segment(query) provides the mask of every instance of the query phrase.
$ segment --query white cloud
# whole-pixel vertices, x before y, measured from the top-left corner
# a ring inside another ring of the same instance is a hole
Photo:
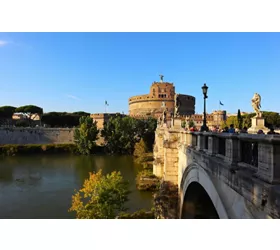
[[[65,95],[69,98],[77,100],[81,100],[81,99],[75,96],[69,94]]]
[[[8,42],[4,40],[0,40],[0,47],[2,47],[8,44]]]

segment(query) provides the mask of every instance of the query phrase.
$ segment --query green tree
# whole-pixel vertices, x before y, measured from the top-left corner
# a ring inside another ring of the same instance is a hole
[[[140,157],[145,155],[148,151],[148,147],[146,145],[145,140],[144,142],[143,137],[140,141],[135,144],[135,147],[133,155],[136,157]]]
[[[68,212],[76,212],[76,218],[81,219],[114,219],[119,213],[127,210],[124,205],[127,200],[128,202],[128,196],[129,192],[128,187],[128,182],[124,181],[122,176],[120,172],[115,171],[110,174],[102,175],[102,171],[100,170],[96,173],[89,173],[89,178],[85,180],[82,189],[75,193],[72,197],[72,205]]]
[[[114,117],[111,117],[108,122],[105,123],[101,135],[104,137],[106,150],[110,153],[119,154],[132,154],[134,150],[135,143],[141,139],[141,134],[144,130],[144,128],[140,126],[141,122],[131,117],[125,117],[118,116]]]
[[[31,119],[34,114],[38,115],[40,120],[41,120],[43,112],[43,109],[40,107],[33,105],[25,105],[27,106],[23,106],[16,108],[15,113],[21,113],[25,114],[28,120],[30,126],[31,124],[32,119]]]
[[[74,139],[78,149],[81,154],[86,154],[86,155],[90,154],[93,148],[96,144],[95,141],[97,140],[97,136],[99,132],[97,128],[96,122],[93,122],[93,119],[87,116],[84,116],[80,118],[80,127],[75,129],[74,134]]]
[[[54,112],[44,113],[42,117],[42,122],[50,126],[51,127],[74,127],[79,126],[79,121],[80,117],[85,116],[90,116],[90,113],[84,112],[85,111],[81,111],[72,113],[62,112]]]
[[[12,116],[14,113],[16,109],[16,107],[10,106],[4,106],[0,107],[0,117],[3,118],[12,118]]]
[[[274,112],[270,112],[264,111],[263,113],[263,117],[265,120],[265,126],[268,127],[280,127],[280,118],[279,113]]]
[[[251,114],[247,114],[243,116],[242,117],[243,127],[245,127],[250,128],[251,126],[251,118],[255,116],[257,114],[253,113],[249,113]]]
[[[0,124],[9,122],[9,120],[12,120],[12,117],[16,109],[16,107],[10,106],[4,106],[0,107]]]
[[[148,119],[142,120],[139,121],[138,126],[143,129],[141,130],[140,128],[139,134],[141,138],[143,138],[144,141],[147,147],[148,152],[149,151],[152,151],[155,138],[155,131],[157,127],[157,119],[149,117]]]
[[[241,114],[240,109],[238,109],[237,120],[237,128],[242,129],[243,122]]]
[[[195,127],[195,124],[193,120],[190,120],[188,123],[189,128],[194,127]]]
[[[79,111],[77,112],[73,112],[73,115],[84,116],[90,116],[90,113],[88,113],[83,111]]]

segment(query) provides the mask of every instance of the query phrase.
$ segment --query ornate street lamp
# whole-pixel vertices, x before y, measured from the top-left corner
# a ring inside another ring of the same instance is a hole
[[[206,124],[206,99],[208,98],[207,93],[208,89],[208,85],[207,87],[205,82],[204,85],[203,84],[202,89],[204,97],[204,113],[203,124],[200,131],[202,132],[204,131],[208,132],[209,130],[209,129]]]

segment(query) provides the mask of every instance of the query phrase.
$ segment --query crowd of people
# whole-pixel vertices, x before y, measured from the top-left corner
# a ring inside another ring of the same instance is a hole
[[[236,128],[235,129],[233,124],[231,124],[230,127],[225,127],[224,129],[220,129],[217,127],[213,128],[215,129],[210,130],[210,132],[225,133],[237,133],[239,134],[244,133],[248,133],[248,128],[246,126],[241,129]],[[276,132],[275,131],[273,127],[271,127],[267,134],[270,135],[274,134],[275,135],[280,134]],[[194,132],[197,131],[199,131],[195,128],[193,127],[188,130]],[[256,133],[259,134],[265,134],[263,130],[260,130]]]

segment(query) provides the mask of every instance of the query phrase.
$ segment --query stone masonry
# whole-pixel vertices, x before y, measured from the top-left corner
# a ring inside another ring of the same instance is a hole
[[[0,128],[0,145],[11,144],[65,144],[74,143],[74,129],[60,128]]]
[[[280,136],[272,135],[233,134],[197,132],[187,132],[181,129],[168,128],[159,126],[156,131],[154,150],[154,159],[153,172],[164,181],[173,183],[178,186],[179,192],[179,201],[180,205],[179,210],[181,209],[186,191],[189,185],[193,182],[197,182],[205,189],[212,201],[218,213],[220,218],[280,218]]]

